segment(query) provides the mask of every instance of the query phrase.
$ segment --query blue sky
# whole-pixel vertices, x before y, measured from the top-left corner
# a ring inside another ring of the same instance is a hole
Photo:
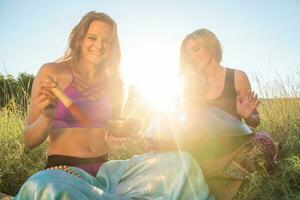
[[[173,75],[177,73],[180,43],[187,34],[197,29],[205,27],[213,31],[221,41],[224,53],[223,66],[237,68],[246,71],[252,81],[253,74],[259,74],[265,82],[272,81],[277,73],[285,76],[295,72],[300,66],[300,1],[294,0],[279,1],[273,0],[255,1],[215,0],[210,1],[192,0],[99,0],[95,1],[79,0],[55,0],[49,1],[39,0],[0,0],[0,73],[16,75],[21,72],[36,74],[41,64],[53,61],[62,56],[67,46],[67,38],[72,28],[86,12],[93,10],[104,12],[108,14],[117,22],[122,52],[122,67],[125,75],[124,79],[129,84],[139,84],[144,81],[162,80],[165,75]]]

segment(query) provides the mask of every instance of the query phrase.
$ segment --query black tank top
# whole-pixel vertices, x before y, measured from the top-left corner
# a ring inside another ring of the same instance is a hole
[[[236,105],[236,101],[237,93],[235,89],[234,74],[234,69],[226,68],[225,82],[224,85],[223,91],[222,91],[220,96],[214,99],[205,99],[205,105],[208,107],[215,107],[220,109],[228,113],[241,120],[241,118],[239,114],[237,112]]]

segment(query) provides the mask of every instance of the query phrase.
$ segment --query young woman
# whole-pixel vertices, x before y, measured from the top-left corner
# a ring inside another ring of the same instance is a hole
[[[74,28],[70,35],[69,49],[66,55],[57,62],[43,65],[35,79],[32,90],[32,95],[29,110],[27,125],[24,132],[24,139],[26,147],[32,149],[48,139],[48,158],[46,169],[31,176],[23,185],[15,199],[133,199],[209,199],[209,192],[200,168],[195,160],[187,153],[168,152],[164,153],[150,153],[134,157],[128,160],[107,161],[107,153],[111,146],[119,145],[119,139],[110,135],[107,130],[107,120],[121,118],[121,108],[123,91],[122,84],[119,74],[120,52],[116,23],[104,13],[88,12]],[[52,91],[58,84],[87,119],[90,123],[81,123],[60,99],[57,99]]]
[[[260,118],[256,109],[259,103],[257,96],[251,91],[251,87],[246,73],[240,70],[225,67],[220,64],[222,60],[222,51],[220,43],[215,34],[206,29],[199,29],[186,36],[181,45],[181,72],[184,78],[185,85],[184,102],[187,115],[192,124],[196,124],[199,119],[199,111],[206,108],[216,108],[229,114],[239,120],[243,120],[249,125],[256,128],[260,122]],[[260,133],[256,133],[248,139],[245,135],[245,140],[237,141],[237,147],[227,154],[217,159],[203,162],[201,166],[206,177],[210,180],[216,177],[214,184],[209,184],[216,195],[217,199],[231,199],[241,184],[239,180],[243,180],[255,170],[254,165],[258,158],[262,157],[266,168],[270,172],[274,170],[275,162],[277,151],[271,139],[267,134]],[[228,181],[229,179],[239,181]]]

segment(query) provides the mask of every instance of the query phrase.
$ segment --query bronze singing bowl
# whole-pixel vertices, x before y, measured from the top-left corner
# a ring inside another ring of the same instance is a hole
[[[114,135],[112,136],[121,137],[129,137],[135,135],[140,131],[141,127],[141,120],[139,119],[117,119],[115,120],[108,120],[107,127],[108,133]]]

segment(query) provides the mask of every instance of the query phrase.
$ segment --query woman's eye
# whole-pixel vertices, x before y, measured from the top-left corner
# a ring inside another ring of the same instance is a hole
[[[104,39],[103,42],[105,44],[109,44],[110,43],[110,39]]]
[[[192,50],[196,52],[197,51],[199,50],[199,46],[195,46],[191,48],[193,49]]]
[[[96,38],[94,37],[89,36],[88,39],[92,40],[96,40]]]

